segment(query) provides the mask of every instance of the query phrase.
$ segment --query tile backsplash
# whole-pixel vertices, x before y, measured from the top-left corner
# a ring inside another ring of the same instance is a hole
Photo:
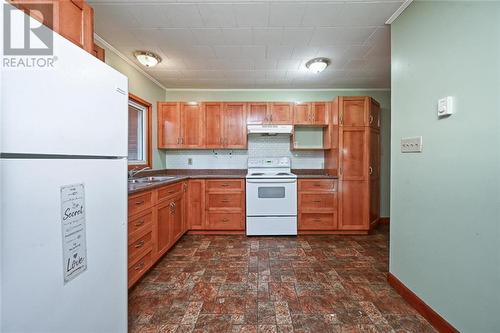
[[[286,156],[291,158],[292,164],[292,168],[301,169],[322,169],[324,166],[324,155],[323,151],[290,151],[290,136],[286,135],[269,136],[253,135],[249,135],[248,140],[248,150],[166,150],[166,169],[247,169],[247,159],[250,157],[279,157]],[[188,159],[192,159],[192,165],[188,164]]]

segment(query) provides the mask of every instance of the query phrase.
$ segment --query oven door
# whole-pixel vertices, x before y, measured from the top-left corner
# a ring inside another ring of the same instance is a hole
[[[246,212],[247,216],[297,216],[297,179],[247,179],[246,186]]]

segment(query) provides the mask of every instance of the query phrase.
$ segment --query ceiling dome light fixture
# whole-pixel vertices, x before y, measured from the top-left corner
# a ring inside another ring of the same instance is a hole
[[[321,72],[330,64],[330,60],[329,59],[320,57],[321,58],[315,58],[308,61],[305,65],[311,73],[316,73],[316,74]]]
[[[135,50],[134,55],[140,63],[144,66],[149,68],[155,66],[162,61],[161,57],[154,53],[149,51],[136,51]]]

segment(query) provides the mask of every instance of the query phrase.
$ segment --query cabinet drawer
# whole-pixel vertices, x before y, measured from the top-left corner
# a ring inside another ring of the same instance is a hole
[[[177,182],[179,183],[172,184],[158,189],[158,202],[160,202],[178,194],[182,192],[184,182]]]
[[[147,249],[152,249],[152,230],[145,230],[142,235],[138,235],[137,239],[129,239],[128,246],[128,253],[129,263],[133,262],[137,257]]]
[[[128,212],[129,216],[148,209],[152,207],[153,203],[153,193],[154,192],[151,191],[144,193],[128,198]]]
[[[301,191],[337,191],[337,181],[333,179],[310,179],[306,180],[299,180],[298,186],[298,190]]]
[[[299,219],[299,230],[333,230],[337,229],[337,215],[335,211],[331,213],[304,213],[300,214]]]
[[[142,230],[143,229],[149,229],[152,227],[153,215],[152,209],[148,209],[150,210],[146,211],[140,215],[128,220],[128,233],[129,237],[138,231]]]
[[[242,230],[244,223],[244,215],[241,213],[209,213],[207,221],[208,228],[214,230]]]
[[[151,267],[152,261],[152,252],[151,250],[144,255],[144,256],[137,260],[133,263],[129,265],[128,272],[128,285],[129,287],[133,284]]]
[[[207,193],[207,205],[209,210],[216,210],[233,209],[243,210],[243,204],[244,199],[242,194],[238,193]]]
[[[207,180],[206,183],[206,187],[207,191],[243,191],[244,189],[244,184],[243,180],[233,180],[229,179],[225,180],[224,179],[220,180]]]
[[[300,200],[299,207],[301,211],[305,210],[320,211],[332,211],[336,210],[337,205],[336,194],[334,193],[301,193],[299,198]]]

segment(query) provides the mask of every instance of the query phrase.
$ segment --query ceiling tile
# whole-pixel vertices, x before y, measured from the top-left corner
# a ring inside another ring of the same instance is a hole
[[[302,3],[286,3],[272,2],[270,5],[269,26],[274,27],[296,27],[301,26],[303,16],[306,5]]]
[[[253,44],[264,45],[279,45],[281,42],[283,31],[283,29],[279,28],[252,28],[253,38]]]
[[[255,2],[253,3],[243,3],[233,4],[233,9],[236,19],[237,25],[240,27],[268,27],[269,11],[269,3],[263,3]]]
[[[221,29],[215,28],[203,28],[201,29],[192,29],[193,34],[196,39],[197,44],[204,45],[225,45],[225,39]]]
[[[233,6],[230,4],[223,4],[219,3],[215,4],[209,3],[211,4],[198,4],[198,8],[203,21],[206,27],[236,27],[236,19],[233,10]]]
[[[343,9],[346,5],[339,3],[309,3],[306,7],[304,13],[302,24],[304,26],[329,27],[338,25],[338,21],[342,14]]]
[[[253,42],[252,30],[249,28],[233,28],[229,29],[222,29],[224,40],[226,45],[251,45]]]
[[[266,57],[269,59],[290,59],[292,55],[293,50],[293,46],[282,46],[268,45],[267,48],[266,53]]]
[[[360,44],[365,42],[376,29],[377,28],[371,27],[334,27],[332,28],[317,28],[314,33],[310,43],[310,45],[315,46],[333,45],[340,44]]]
[[[288,45],[299,46],[308,45],[312,37],[314,30],[313,28],[303,28],[299,29],[284,29],[282,34],[281,45]]]

